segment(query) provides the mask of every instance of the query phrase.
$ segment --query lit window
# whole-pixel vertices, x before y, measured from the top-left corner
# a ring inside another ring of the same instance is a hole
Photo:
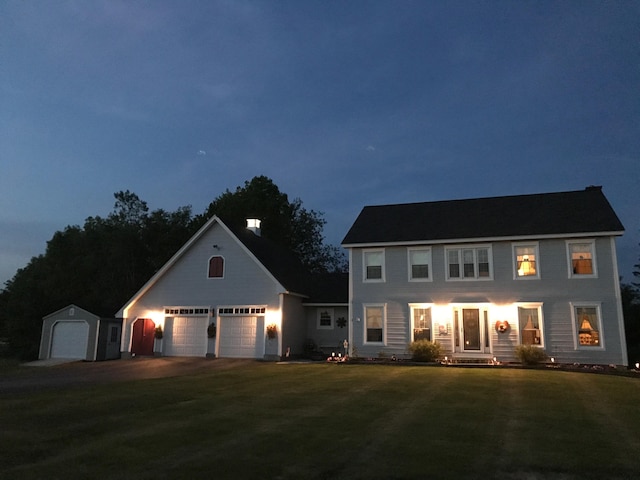
[[[224,273],[224,261],[223,257],[219,256],[215,256],[210,258],[209,262],[208,275],[209,278],[222,278]]]
[[[409,269],[409,281],[425,281],[430,279],[431,249],[427,248],[422,248],[418,249],[408,249]]]
[[[374,251],[363,251],[364,259],[364,277],[365,281],[379,282],[384,281],[384,250],[378,250]]]
[[[569,261],[569,276],[574,278],[587,277],[595,277],[597,272],[596,270],[595,255],[595,246],[593,241],[583,241],[579,242],[567,242]]]
[[[520,344],[525,345],[544,346],[542,314],[541,309],[541,304],[531,304],[529,305],[523,305],[518,307],[518,315],[520,338]]]
[[[464,248],[447,248],[446,251],[448,280],[461,280],[492,279],[491,254],[491,247],[487,246],[480,247]]]
[[[573,304],[573,310],[574,324],[576,337],[575,337],[577,348],[602,348],[603,344],[599,306],[595,305],[577,305]]]
[[[432,340],[431,327],[432,323],[431,308],[421,304],[417,305],[411,307],[411,313],[413,321],[413,341],[422,340]]]
[[[334,315],[334,309],[330,308],[331,309],[324,309],[318,310],[317,315],[317,329],[333,329],[334,321],[333,323]]]
[[[364,306],[365,314],[365,343],[384,343],[384,306]]]
[[[538,257],[538,248],[537,244],[532,244],[528,245],[514,245],[514,256],[515,278],[539,278]]]

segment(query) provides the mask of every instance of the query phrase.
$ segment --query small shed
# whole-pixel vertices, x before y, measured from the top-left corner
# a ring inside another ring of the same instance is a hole
[[[122,327],[122,320],[113,318],[103,318],[72,304],[62,309],[43,317],[43,323],[39,355],[39,359],[64,358],[90,361],[116,359],[120,357],[120,343]]]

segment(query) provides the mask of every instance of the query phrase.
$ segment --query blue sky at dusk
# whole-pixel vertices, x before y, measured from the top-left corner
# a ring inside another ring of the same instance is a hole
[[[627,282],[640,254],[640,4],[634,1],[149,1],[4,1],[0,2],[0,286],[46,248],[46,241],[67,225],[82,225],[88,216],[106,216],[114,206],[113,192],[130,189],[155,209],[173,210],[188,204],[199,214],[219,195],[258,175],[267,175],[291,199],[299,197],[306,208],[324,212],[326,241],[338,245],[364,205],[579,190],[599,184],[627,229],[618,243],[619,269]]]

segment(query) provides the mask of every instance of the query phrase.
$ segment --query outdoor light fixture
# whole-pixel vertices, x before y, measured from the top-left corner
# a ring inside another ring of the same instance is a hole
[[[636,369],[640,369],[640,363],[636,363],[635,366]]]
[[[550,359],[552,363],[555,363],[555,358],[554,357],[550,357],[552,358]]]

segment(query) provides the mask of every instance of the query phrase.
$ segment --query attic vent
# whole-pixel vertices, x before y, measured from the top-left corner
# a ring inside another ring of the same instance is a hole
[[[261,224],[261,220],[253,218],[248,218],[250,219],[246,219],[247,225],[247,229],[253,232],[255,235],[260,236],[261,234],[261,230],[260,228]]]

